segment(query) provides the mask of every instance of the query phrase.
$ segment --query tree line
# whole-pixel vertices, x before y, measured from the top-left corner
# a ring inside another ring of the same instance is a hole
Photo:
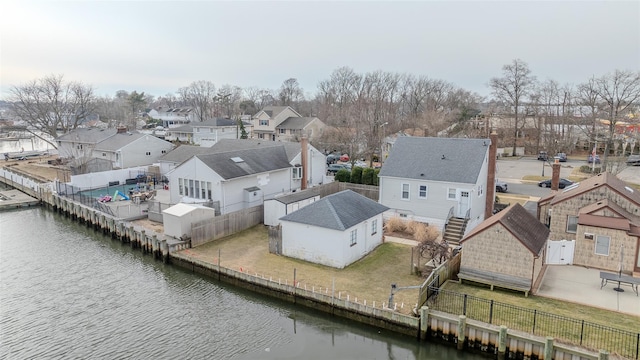
[[[350,153],[353,158],[382,156],[384,136],[401,130],[417,136],[453,136],[486,137],[491,129],[490,118],[508,119],[511,132],[502,130],[500,143],[509,143],[514,154],[518,145],[522,146],[525,136],[535,143],[529,145],[536,149],[561,150],[575,146],[577,124],[583,131],[590,127],[588,138],[605,144],[605,157],[614,146],[616,123],[628,120],[633,112],[637,117],[640,95],[640,71],[619,70],[593,77],[580,84],[561,84],[551,79],[539,81],[524,61],[516,59],[502,67],[499,75],[488,80],[492,96],[485,98],[445,80],[419,75],[380,71],[360,73],[349,67],[339,67],[318,83],[315,93],[306,93],[295,78],[286,79],[278,89],[224,85],[217,87],[213,81],[199,80],[163,96],[154,96],[144,92],[120,90],[114,95],[97,96],[93,86],[64,79],[63,75],[50,75],[24,84],[11,86],[8,98],[14,115],[28,124],[31,128],[54,137],[74,129],[92,115],[97,115],[112,127],[122,123],[134,129],[145,109],[163,106],[169,108],[192,107],[197,121],[218,117],[238,118],[242,115],[253,115],[268,105],[291,106],[303,116],[317,117],[331,127],[315,143],[320,148]],[[609,132],[599,133],[596,119],[608,119]],[[534,133],[526,133],[527,122],[533,122]]]

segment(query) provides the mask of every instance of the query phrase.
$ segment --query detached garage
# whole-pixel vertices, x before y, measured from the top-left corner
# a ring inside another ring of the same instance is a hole
[[[213,219],[215,216],[215,210],[211,208],[196,204],[189,204],[179,203],[163,211],[163,222],[165,235],[177,238],[191,236],[191,227],[192,223],[196,223],[204,220]]]

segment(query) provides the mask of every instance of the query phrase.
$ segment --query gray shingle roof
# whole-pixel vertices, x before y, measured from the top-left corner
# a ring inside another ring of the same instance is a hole
[[[299,154],[301,150],[301,146],[300,143],[290,142],[278,142],[266,140],[246,139],[222,139],[211,147],[211,153],[218,152],[232,151],[250,149],[270,147],[284,147],[289,161],[293,160],[293,158]]]
[[[195,146],[189,145],[181,145],[159,158],[159,161],[178,163],[181,163],[189,159],[195,155],[203,154],[211,152],[210,147]]]
[[[112,129],[84,128],[78,128],[68,133],[60,136],[55,140],[62,141],[75,142],[79,142],[91,144],[96,144],[116,134],[117,130],[112,128]]]
[[[204,121],[200,122],[190,123],[194,127],[218,127],[231,126],[235,126],[238,124],[236,120],[225,118],[217,118],[213,119],[208,119]],[[246,126],[250,126],[252,124],[245,122],[242,123]]]
[[[346,230],[389,209],[389,208],[354,192],[350,190],[346,190],[327,196],[292,213],[280,218],[280,220],[305,224],[342,231]]]
[[[119,133],[102,141],[96,145],[95,149],[98,150],[114,151],[120,149],[125,146],[147,135],[139,133]]]
[[[295,192],[291,194],[279,196],[274,199],[281,203],[285,204],[289,204],[297,202],[302,200],[311,198],[320,195],[320,187],[314,187],[304,190]]]
[[[167,129],[167,132],[170,133],[193,133],[193,126],[189,124],[185,124],[179,126]]]
[[[299,130],[303,129],[316,118],[312,117],[289,117],[277,126],[276,125],[276,129],[288,129]]]
[[[202,161],[224,179],[230,179],[249,175],[262,173],[291,167],[283,147],[267,147],[261,148],[195,155]],[[231,158],[240,158],[243,162],[236,162]]]
[[[272,118],[276,117],[276,116],[287,108],[287,106],[267,106],[261,111],[264,111],[268,114],[270,118]]]
[[[415,137],[398,137],[387,159],[385,160],[379,175],[393,177],[424,180],[475,184],[488,152],[490,139],[431,138]]]

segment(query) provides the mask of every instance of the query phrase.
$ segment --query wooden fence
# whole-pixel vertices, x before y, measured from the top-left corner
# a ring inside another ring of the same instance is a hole
[[[360,194],[366,197],[375,201],[378,201],[379,193],[379,187],[371,185],[356,184],[336,181],[331,183],[323,184],[313,188],[319,188],[319,194],[321,198],[348,189]]]
[[[459,271],[461,260],[461,254],[460,252],[436,268],[431,273],[423,283],[420,288],[417,308],[423,307],[427,301],[437,290],[443,284],[448,280],[456,277]]]
[[[258,224],[263,223],[264,212],[262,204],[254,207],[215,217],[211,219],[198,222],[192,224],[191,237],[191,245],[193,247],[233,234],[249,228]]]

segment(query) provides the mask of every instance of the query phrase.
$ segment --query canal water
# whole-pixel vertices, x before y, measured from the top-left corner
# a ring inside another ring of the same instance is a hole
[[[426,360],[463,359],[468,360],[487,359],[478,355],[460,353],[451,347],[417,342],[414,338],[401,336],[376,328],[364,326],[234,288],[159,262],[86,227],[49,210],[38,207],[0,213],[0,359],[311,359],[417,359]]]

